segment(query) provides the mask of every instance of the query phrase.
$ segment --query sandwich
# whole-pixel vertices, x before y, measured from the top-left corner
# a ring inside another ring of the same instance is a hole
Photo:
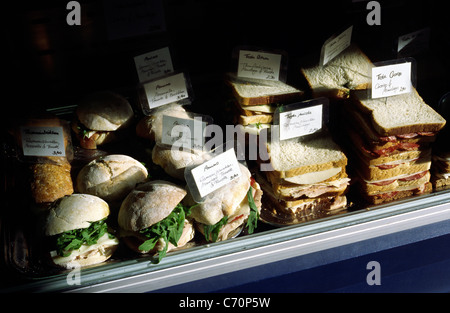
[[[72,129],[79,141],[82,148],[89,149],[95,149],[99,146],[117,140],[120,136],[120,132],[129,127],[133,121],[134,115],[133,109],[127,100],[119,94],[107,91],[93,93],[81,100],[76,109],[74,118],[72,122]]]
[[[172,103],[157,108],[152,111],[151,115],[143,117],[138,123],[136,127],[136,133],[138,137],[142,138],[152,146],[151,153],[152,162],[157,165],[169,176],[181,181],[184,181],[184,171],[187,165],[199,157],[203,154],[203,150],[189,149],[184,148],[182,149],[169,147],[162,144],[163,118],[164,115],[185,119],[190,119],[192,118],[190,114],[184,107],[177,103]]]
[[[334,214],[346,209],[347,203],[346,194],[350,180],[346,172],[347,158],[338,145],[332,139],[326,132],[323,136],[303,139],[295,138],[274,142],[267,143],[267,152],[269,156],[269,166],[255,178],[260,182],[264,193],[262,198],[263,206],[261,214],[261,218],[265,221],[273,224],[282,225],[296,224],[305,221]]]
[[[181,202],[187,193],[185,189],[167,181],[157,180],[144,183],[139,185],[132,191],[127,196],[122,203],[118,215],[118,223],[120,227],[120,235],[129,248],[136,252],[144,254],[149,253],[154,254],[158,254],[158,262],[165,256],[167,252],[184,246],[194,237],[194,228],[189,218],[190,211],[190,207],[184,206]]]
[[[281,81],[262,80],[256,79],[238,77],[234,74],[228,73],[225,80],[231,94],[230,103],[235,113],[235,118],[233,122],[244,126],[244,129],[251,133],[258,133],[259,130],[270,127],[273,119],[273,114],[278,106],[291,103],[303,99],[304,92],[292,86]]]
[[[146,180],[148,176],[148,172],[145,166],[137,160],[127,155],[113,154],[98,158],[86,164],[79,172],[76,179],[76,188],[78,192],[90,194],[97,196],[108,202],[115,202],[122,201],[126,196],[137,184]]]
[[[49,210],[44,222],[44,234],[47,238],[50,246],[50,256],[54,265],[68,269],[100,263],[105,261],[110,258],[117,247],[119,243],[118,238],[113,235],[106,222],[110,212],[108,204],[103,200],[95,196],[84,194],[73,194],[64,197],[54,202]]]
[[[306,81],[312,94],[312,98],[325,97],[332,99],[345,99],[349,97],[351,90],[356,90],[367,89],[371,82],[371,78],[369,74],[373,65],[371,61],[356,45],[352,44],[332,60],[323,67],[317,64],[305,65],[301,68],[302,74]]]
[[[442,190],[450,188],[450,152],[435,151],[432,157],[432,177],[431,181],[435,190]]]
[[[257,225],[261,208],[261,201],[262,191],[259,184],[253,178],[249,170],[244,165],[240,164],[241,176],[233,180],[226,185],[209,194],[203,202],[195,204],[189,194],[185,201],[187,204],[192,206],[191,211],[191,216],[195,222],[197,230],[204,235],[205,240],[209,242],[223,241],[239,234],[246,225],[249,234],[253,233]]]
[[[351,143],[349,149],[355,169],[356,177],[360,191],[366,201],[371,204],[378,204],[419,194],[429,193],[432,189],[430,181],[431,155],[431,145],[436,139],[438,133],[446,123],[445,119],[423,101],[415,89],[410,93],[385,98],[369,99],[366,91],[355,91],[350,101],[345,105],[344,116],[346,133],[350,139]]]

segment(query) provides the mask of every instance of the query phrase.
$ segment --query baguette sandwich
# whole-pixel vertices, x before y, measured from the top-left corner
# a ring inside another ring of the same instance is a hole
[[[134,251],[145,254],[147,253],[158,254],[158,262],[165,256],[167,252],[185,245],[194,237],[194,228],[191,221],[188,217],[190,213],[190,208],[180,204],[187,193],[185,189],[166,181],[158,180],[144,183],[139,185],[132,191],[127,196],[122,203],[118,215],[118,223],[120,227],[120,235],[124,240],[128,247]]]
[[[269,143],[267,148],[270,159],[271,171],[265,171],[265,178],[262,174],[257,177],[263,190],[263,208],[261,214],[262,219],[268,222],[283,225],[295,224],[308,220],[328,215],[344,210],[347,203],[345,194],[350,181],[346,172],[347,158],[338,145],[333,141],[329,135],[303,140],[296,138],[282,141]]]
[[[371,204],[377,204],[431,191],[430,175],[431,161],[431,143],[435,141],[437,134],[444,126],[446,122],[440,115],[424,102],[415,89],[414,89],[411,93],[384,98],[374,99],[368,99],[366,91],[358,91],[354,92],[350,101],[346,104],[344,117],[346,133],[350,139],[352,144],[349,149],[351,154],[359,187],[364,198]]]

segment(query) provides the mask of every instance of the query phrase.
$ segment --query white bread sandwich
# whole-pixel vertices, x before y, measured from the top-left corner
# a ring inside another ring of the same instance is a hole
[[[354,92],[350,101],[345,106],[345,127],[346,133],[351,142],[349,146],[351,162],[354,167],[359,188],[364,199],[371,204],[378,204],[411,196],[431,192],[430,174],[431,162],[431,145],[435,140],[438,133],[444,126],[446,122],[437,112],[425,103],[415,89],[410,93],[385,98],[369,99],[367,91],[358,91]]]
[[[248,227],[248,233],[251,234],[257,226],[257,223],[261,208],[261,201],[262,191],[259,185],[253,178],[249,170],[244,165],[240,164],[241,176],[207,196],[203,202],[195,205],[190,194],[186,199],[187,205],[193,205],[190,216],[194,219],[198,231],[203,234],[206,240],[212,242],[227,240],[240,230],[244,225]]]
[[[146,180],[148,176],[148,172],[145,166],[137,160],[127,155],[115,154],[98,158],[85,165],[80,171],[77,176],[76,187],[78,192],[95,195],[109,202],[113,202],[122,201],[125,197],[137,184]]]
[[[111,232],[106,223],[106,220],[110,213],[108,204],[103,200],[95,196],[84,194],[73,194],[64,197],[54,202],[49,210],[44,222],[44,234],[49,240],[51,246],[50,251],[50,256],[53,262],[56,266],[69,269],[70,268],[85,266],[103,262],[110,258],[120,242]]]
[[[431,181],[435,190],[442,190],[450,188],[450,152],[444,152],[436,151],[432,157],[433,162],[432,165],[432,176]]]
[[[128,195],[123,201],[118,214],[118,223],[120,227],[120,235],[123,239],[129,248],[136,252],[145,254],[146,253],[158,254],[158,262],[165,256],[167,252],[185,245],[194,237],[194,228],[191,221],[188,217],[190,213],[190,208],[181,204],[182,199],[188,194],[185,189],[167,181],[157,180],[147,182],[139,185],[132,191]]]
[[[117,140],[120,136],[118,135],[119,131],[123,130],[130,126],[134,117],[134,113],[132,108],[128,101],[122,96],[112,92],[106,91],[95,93],[87,96],[81,100],[76,109],[74,119],[72,122],[72,128],[82,147],[86,149],[96,149],[98,145],[105,144]]]
[[[347,201],[345,194],[350,182],[346,172],[347,158],[338,145],[333,141],[329,134],[318,137],[301,140],[297,138],[276,142],[268,143],[267,148],[270,159],[271,171],[265,171],[265,178],[262,174],[257,177],[263,190],[263,208],[260,217],[267,222],[282,225],[296,224],[308,220],[333,214],[346,209]]]
[[[228,104],[232,106],[234,117],[233,123],[243,125],[246,131],[248,127],[249,132],[253,133],[259,129],[270,127],[273,119],[273,114],[278,106],[302,100],[304,96],[304,91],[290,85],[281,81],[264,80],[238,77],[234,74],[228,73],[225,78],[226,84],[230,90],[231,98]],[[255,130],[255,125],[259,126]]]
[[[367,89],[371,81],[369,74],[373,65],[371,61],[356,45],[352,44],[331,61],[324,66],[316,64],[306,65],[300,69],[309,86],[313,98],[323,97],[327,97],[331,99],[345,99],[349,97],[351,90]]]

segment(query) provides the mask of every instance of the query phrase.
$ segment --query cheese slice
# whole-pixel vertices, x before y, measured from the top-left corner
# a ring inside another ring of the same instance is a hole
[[[285,181],[296,184],[306,185],[313,184],[324,181],[336,175],[342,171],[342,167],[335,167],[337,168],[332,168],[325,170],[316,172],[312,172],[303,174],[297,176],[286,178],[284,178]]]
[[[50,251],[50,255],[52,258],[54,263],[58,265],[76,261],[76,259],[85,255],[86,256],[92,253],[107,254],[107,247],[118,245],[120,241],[115,237],[110,239],[107,233],[98,239],[97,244],[89,245],[83,244],[79,249],[73,250],[69,256],[65,257],[58,255],[56,250]]]
[[[276,109],[276,107],[267,104],[261,105],[244,105],[240,104],[241,108],[244,110],[252,111],[256,112],[269,113],[274,113]]]

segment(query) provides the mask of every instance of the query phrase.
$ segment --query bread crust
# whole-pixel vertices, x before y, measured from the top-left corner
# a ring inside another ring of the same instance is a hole
[[[87,194],[71,194],[73,195],[66,196],[53,203],[49,210],[44,222],[44,232],[45,236],[53,236],[70,230],[86,228],[93,222],[101,220],[107,217],[110,213],[109,206],[105,201],[98,197]]]
[[[151,181],[141,184],[128,194],[122,203],[118,215],[118,222],[120,227],[125,230],[134,231],[138,231],[149,227],[167,217],[173,210],[178,203],[185,197],[187,193],[185,189],[175,184],[165,181],[158,180]]]
[[[31,193],[33,198],[36,203],[50,203],[64,196],[73,194],[74,190],[71,174],[71,165],[67,163],[62,165],[45,163],[31,164],[31,171],[32,175],[31,180]]]

